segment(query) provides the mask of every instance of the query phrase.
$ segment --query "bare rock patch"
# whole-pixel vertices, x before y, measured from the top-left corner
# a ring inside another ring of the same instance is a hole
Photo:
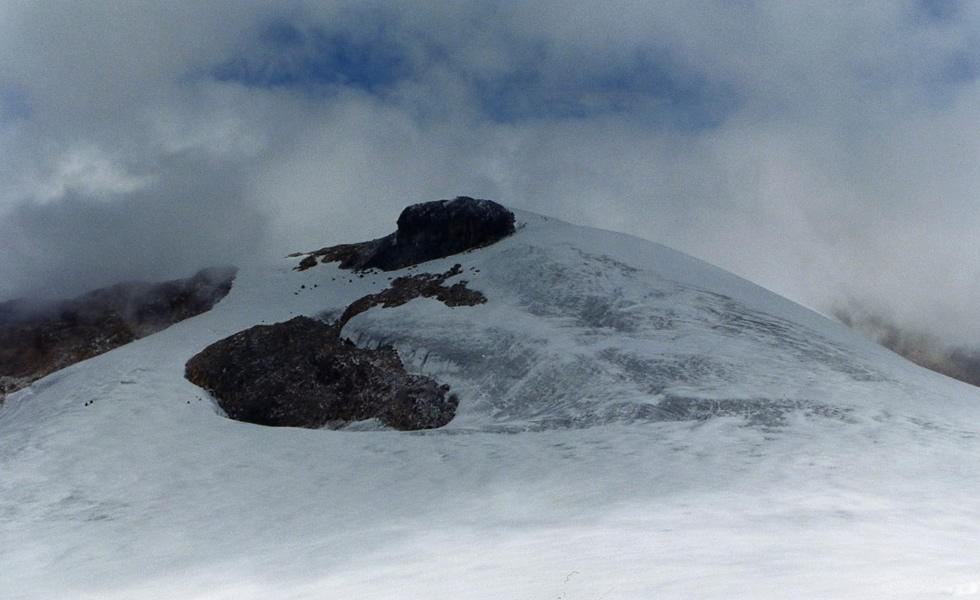
[[[453,418],[459,400],[447,388],[424,376],[408,374],[394,349],[387,346],[371,349],[359,348],[339,335],[340,326],[305,317],[298,317],[282,323],[256,326],[213,344],[191,359],[186,366],[187,379],[210,392],[230,418],[259,425],[310,428],[337,427],[373,418],[397,430],[416,430],[442,427]]]

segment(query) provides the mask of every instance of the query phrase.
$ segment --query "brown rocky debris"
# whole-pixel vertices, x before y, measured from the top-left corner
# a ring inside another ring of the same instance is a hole
[[[449,286],[444,285],[447,279],[461,273],[462,269],[461,264],[455,264],[452,269],[442,274],[424,273],[396,278],[387,289],[377,293],[365,296],[350,304],[339,319],[341,328],[353,317],[374,306],[381,306],[386,308],[399,306],[419,297],[435,298],[450,307],[461,306],[473,306],[484,303],[488,300],[481,292],[468,289],[464,280]]]

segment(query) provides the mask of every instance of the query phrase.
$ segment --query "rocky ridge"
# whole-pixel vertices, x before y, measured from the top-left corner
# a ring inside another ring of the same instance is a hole
[[[429,429],[444,426],[454,417],[459,400],[447,387],[426,376],[409,374],[393,347],[360,348],[342,335],[343,328],[352,318],[374,307],[396,307],[418,298],[432,298],[450,307],[473,306],[488,301],[482,293],[468,288],[464,279],[447,286],[446,281],[463,273],[460,263],[443,273],[416,273],[394,279],[386,290],[359,298],[348,306],[336,321],[329,323],[301,316],[282,323],[255,326],[214,343],[188,361],[185,372],[186,379],[209,391],[230,418],[260,425],[314,428],[339,427],[372,419],[397,430]],[[491,244],[514,232],[514,214],[495,202],[462,197],[406,207],[398,220],[398,231],[384,238],[363,243],[335,246],[292,257],[303,257],[296,269],[305,270],[320,263],[339,262],[341,268],[362,271],[377,269],[392,271]]]
[[[157,283],[129,282],[95,290],[71,299],[40,304],[15,301],[0,304],[0,404],[5,395],[27,386],[37,379],[71,365],[164,329],[175,323],[209,310],[230,292],[237,271],[234,267],[215,267],[202,270],[190,278]]]

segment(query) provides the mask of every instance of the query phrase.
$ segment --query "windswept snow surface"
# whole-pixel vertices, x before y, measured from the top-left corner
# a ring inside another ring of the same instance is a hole
[[[392,343],[410,367],[451,385],[462,401],[457,418],[446,429],[412,434],[387,431],[367,422],[342,431],[265,428],[224,419],[206,393],[183,379],[184,362],[208,344],[251,326],[301,315],[336,314],[354,299],[384,288],[393,274],[352,275],[329,264],[295,273],[295,261],[243,268],[230,295],[210,312],[46,378],[10,398],[0,411],[0,598],[219,599],[419,598],[565,600],[703,598],[936,598],[980,594],[980,392],[920,369],[821,317],[716,268],[637,239],[519,213],[519,233],[493,246],[407,270],[441,272],[459,261],[470,287],[488,295],[486,306],[450,308],[427,298],[355,316],[343,332],[361,344]]]

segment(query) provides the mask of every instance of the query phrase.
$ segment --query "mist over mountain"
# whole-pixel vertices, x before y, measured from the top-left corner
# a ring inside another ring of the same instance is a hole
[[[212,267],[201,270],[190,278],[158,283],[142,282],[127,282],[93,290],[71,299],[45,301],[25,300],[0,303],[0,405],[12,393],[47,375],[164,329],[175,323],[209,310],[230,291],[237,269],[233,267]]]
[[[904,328],[892,321],[859,309],[838,309],[833,316],[842,323],[898,354],[921,366],[973,385],[980,386],[980,348],[960,346],[935,334],[926,331]]]

